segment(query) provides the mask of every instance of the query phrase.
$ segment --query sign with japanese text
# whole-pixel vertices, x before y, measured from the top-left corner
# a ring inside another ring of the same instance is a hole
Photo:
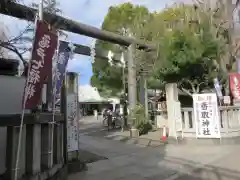
[[[65,76],[67,64],[72,52],[71,47],[70,49],[69,44],[68,42],[60,41],[59,44],[57,59],[56,63],[56,67],[53,71],[54,73],[53,78],[54,76],[54,93],[56,97],[54,98],[59,99],[60,97],[60,92],[62,84],[63,81]]]
[[[78,149],[78,98],[77,94],[68,94],[67,97],[67,138],[68,148],[68,152],[75,151],[79,150]]]
[[[234,99],[238,101],[240,101],[240,74],[236,73],[232,73],[230,74],[229,75],[229,81],[231,93]]]
[[[31,109],[36,107],[40,100],[42,87],[44,82],[49,74],[51,74],[52,68],[52,60],[57,44],[58,38],[56,34],[50,31],[47,23],[41,21],[37,21],[36,26],[35,39],[33,44],[32,55],[31,59],[29,63],[29,70],[24,93],[25,99],[25,109]]]
[[[220,138],[220,120],[218,106],[217,95],[214,93],[209,93],[207,94],[195,94],[194,93],[193,98],[194,118],[196,127],[196,134],[197,138]]]

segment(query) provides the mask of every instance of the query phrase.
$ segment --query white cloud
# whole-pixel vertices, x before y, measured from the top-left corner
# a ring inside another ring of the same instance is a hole
[[[90,66],[91,66],[90,58],[87,57],[87,59],[85,56],[81,55],[74,55],[74,58],[70,60],[69,60],[67,68],[70,71],[77,71],[75,70],[79,69],[79,71],[89,67]]]

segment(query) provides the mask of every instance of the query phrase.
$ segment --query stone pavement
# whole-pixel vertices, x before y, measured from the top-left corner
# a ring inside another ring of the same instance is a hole
[[[116,130],[111,130],[108,132],[104,126],[102,124],[102,119],[100,116],[97,120],[95,117],[91,116],[86,116],[79,121],[80,123],[80,134],[85,135],[96,137],[102,137],[111,140],[119,141],[124,143],[127,144],[136,144],[140,146],[156,147],[161,145],[164,143],[162,142],[161,141],[161,132],[159,131],[149,132],[148,134],[144,135],[143,135],[139,138],[130,138],[130,134],[129,131],[120,132],[122,131],[120,129]]]
[[[119,130],[115,131],[112,131],[107,134],[104,136],[106,139],[118,141],[123,142],[127,144],[134,144],[145,147],[157,147],[162,145],[165,144],[161,139],[161,132],[160,130],[152,131],[154,132],[150,132],[147,134],[139,136],[141,137],[135,138],[131,138],[130,136],[130,132],[128,131],[124,131],[122,132]]]
[[[153,148],[151,147],[143,147],[136,145],[126,144],[116,141],[109,140],[101,137],[97,137],[81,135],[80,142],[81,148],[99,155],[104,156],[109,159],[99,161],[94,163],[88,164],[88,171],[82,172],[69,176],[68,180],[136,180],[204,180],[236,180],[240,179],[240,156],[239,154],[240,146],[236,145],[230,146],[190,146],[164,145]]]

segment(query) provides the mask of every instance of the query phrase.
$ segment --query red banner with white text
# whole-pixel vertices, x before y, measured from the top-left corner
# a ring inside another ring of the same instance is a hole
[[[29,63],[29,70],[24,93],[25,101],[25,109],[31,109],[35,108],[37,104],[39,104],[41,96],[42,87],[44,82],[48,75],[52,74],[52,59],[54,54],[57,47],[58,36],[50,30],[49,29],[49,25],[46,23],[42,21],[37,21],[36,25],[35,38],[34,42],[33,43],[32,55],[31,59]]]
[[[229,76],[229,81],[231,93],[234,99],[240,101],[240,74],[236,73],[230,73]]]

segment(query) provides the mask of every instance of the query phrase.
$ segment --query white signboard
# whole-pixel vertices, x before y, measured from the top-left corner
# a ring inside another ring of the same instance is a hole
[[[195,94],[194,93],[193,98],[194,118],[196,126],[196,134],[197,138],[220,138],[220,121],[218,108],[218,104],[217,97],[215,93],[209,93],[207,94]]]
[[[77,151],[78,149],[78,114],[78,98],[76,94],[70,94],[68,95],[67,96],[67,134],[68,152],[74,151]]]

